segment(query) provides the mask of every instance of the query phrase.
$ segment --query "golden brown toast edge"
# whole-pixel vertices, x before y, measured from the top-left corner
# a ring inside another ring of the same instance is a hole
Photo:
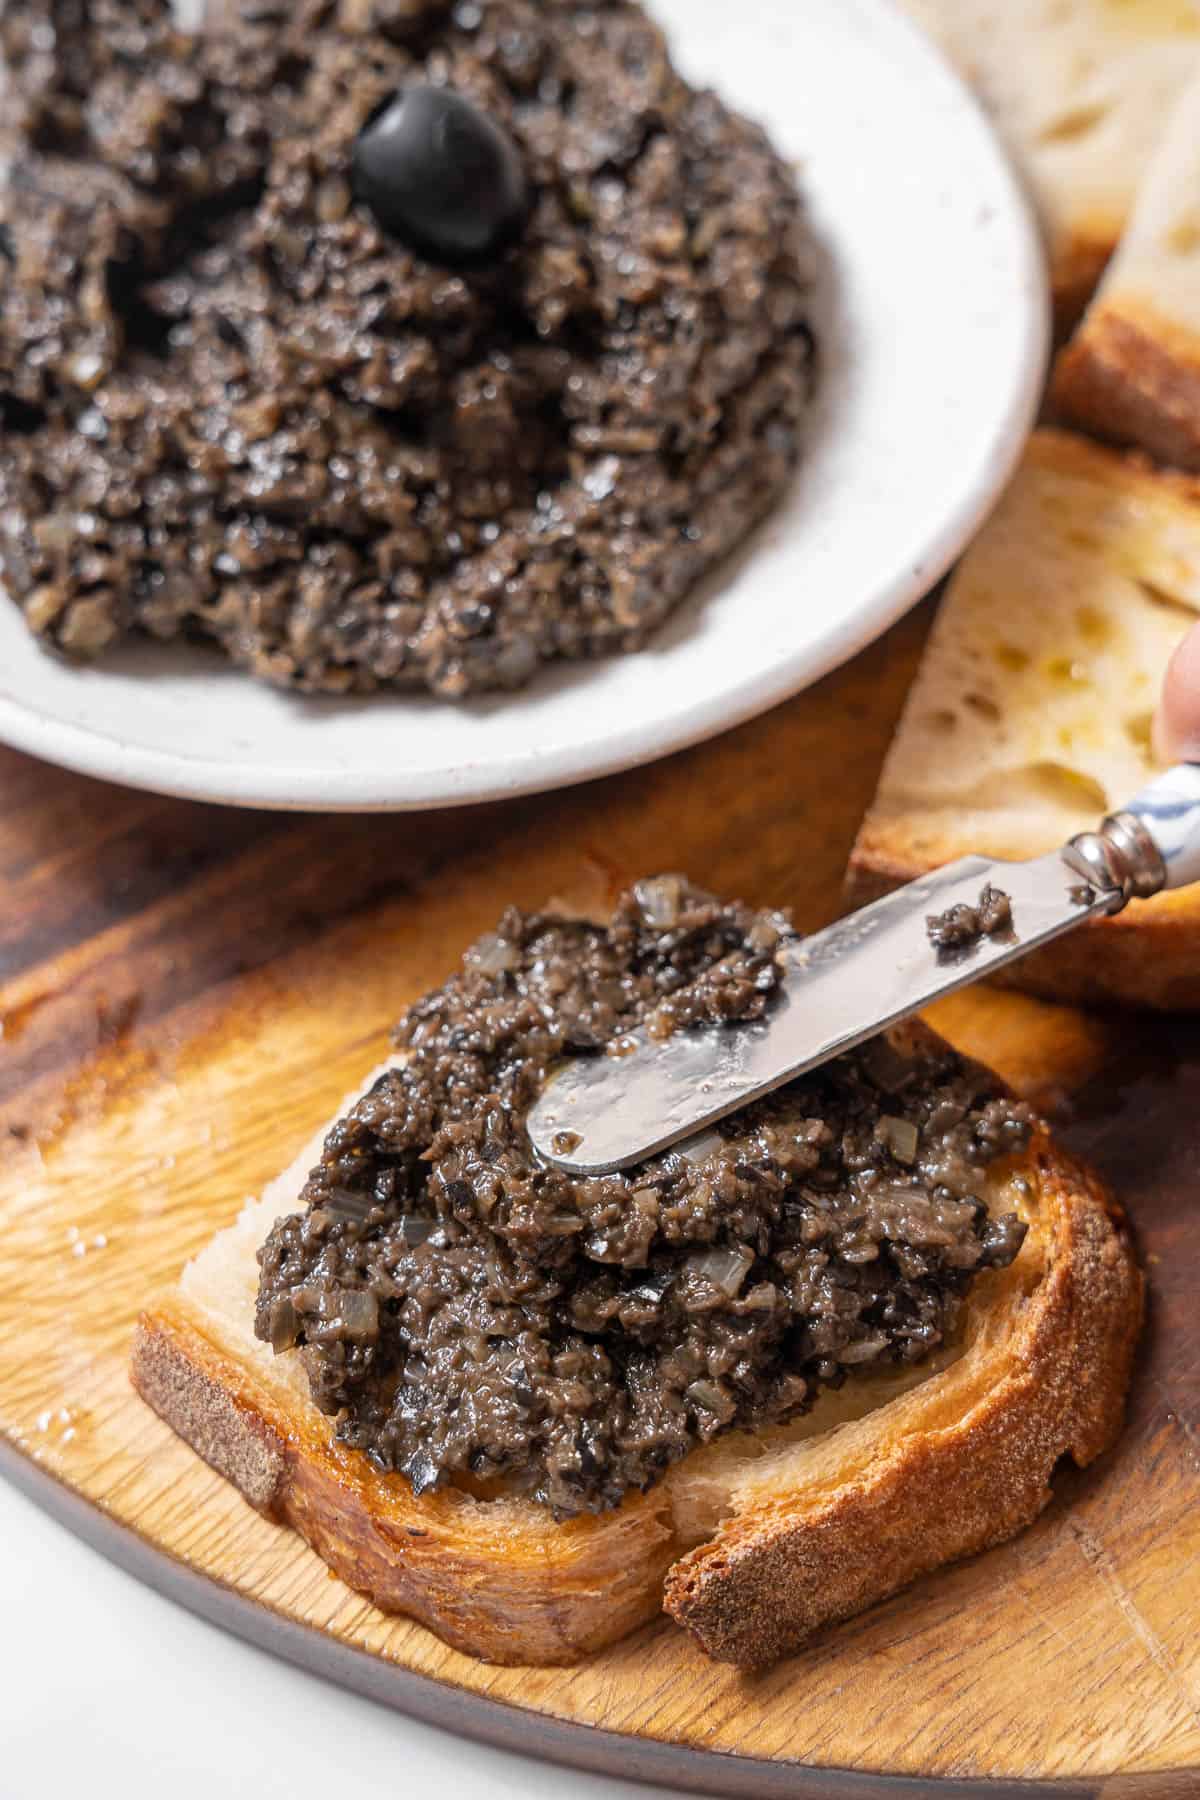
[[[557,1523],[533,1504],[483,1505],[452,1488],[416,1497],[404,1477],[383,1475],[361,1453],[338,1444],[330,1420],[262,1378],[222,1337],[210,1318],[174,1289],[142,1313],[131,1358],[132,1385],[169,1426],[262,1512],[294,1528],[341,1578],[385,1611],[417,1619],[457,1649],[497,1663],[548,1665],[569,1663],[624,1635],[661,1611],[661,1580],[675,1552],[665,1492],[631,1496],[617,1513]]]
[[[1098,301],[1056,362],[1051,390],[1052,405],[1065,419],[1107,441],[1140,447],[1164,463],[1193,472],[1200,471],[1200,336],[1156,314],[1153,304],[1122,292]]]

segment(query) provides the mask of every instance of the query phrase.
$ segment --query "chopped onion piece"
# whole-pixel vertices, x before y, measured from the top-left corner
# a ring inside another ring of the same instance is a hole
[[[548,1214],[544,1221],[544,1228],[547,1234],[556,1237],[564,1237],[584,1230],[584,1222],[578,1214],[563,1210]]]
[[[919,1142],[918,1128],[911,1121],[889,1115],[883,1115],[878,1122],[877,1135],[898,1161],[910,1165],[915,1161]]]
[[[438,1228],[437,1220],[407,1214],[400,1217],[399,1225],[406,1244],[411,1248],[418,1247],[429,1239]]]
[[[518,964],[518,951],[514,944],[494,933],[487,933],[477,941],[469,953],[468,959],[473,967],[486,976],[494,977],[515,970]]]
[[[705,1379],[699,1379],[691,1383],[686,1391],[687,1397],[697,1404],[703,1406],[724,1423],[733,1417],[736,1410],[735,1404],[728,1394],[716,1383]]]
[[[710,1155],[720,1150],[726,1141],[718,1131],[706,1130],[687,1140],[679,1146],[679,1153],[690,1163],[698,1167]]]
[[[377,1204],[371,1191],[362,1192],[343,1187],[331,1189],[327,1198],[322,1199],[321,1208],[336,1218],[354,1222],[362,1222]]]
[[[350,1289],[343,1292],[340,1298],[339,1312],[341,1327],[348,1337],[368,1337],[378,1329],[378,1304],[374,1291]]]
[[[270,1309],[269,1328],[272,1349],[277,1353],[293,1347],[297,1341],[300,1331],[299,1319],[291,1299],[287,1294],[276,1298]]]
[[[778,1290],[771,1282],[760,1282],[745,1296],[744,1305],[748,1308],[754,1310],[769,1311],[774,1309],[780,1298]]]
[[[684,883],[680,876],[667,875],[658,878],[639,881],[634,885],[634,895],[648,923],[656,929],[670,929],[678,923],[681,909]]]
[[[690,1272],[709,1282],[731,1299],[735,1296],[754,1260],[753,1252],[743,1246],[729,1248],[718,1248],[688,1257],[687,1267]]]

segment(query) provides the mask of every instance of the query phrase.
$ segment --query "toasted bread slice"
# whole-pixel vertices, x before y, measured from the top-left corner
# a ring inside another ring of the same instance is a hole
[[[558,1523],[542,1508],[522,1499],[450,1488],[416,1498],[404,1477],[385,1475],[335,1440],[332,1422],[313,1407],[296,1351],[276,1356],[252,1334],[257,1248],[276,1218],[294,1207],[321,1140],[186,1268],[179,1285],[142,1315],[133,1351],[133,1381],[146,1400],[256,1507],[293,1525],[341,1577],[384,1608],[418,1618],[459,1649],[503,1663],[569,1663],[653,1618],[665,1605],[712,1655],[750,1667],[779,1656],[819,1626],[867,1606],[922,1572],[1006,1538],[1034,1518],[1050,1498],[1049,1475],[1064,1453],[1086,1464],[1116,1435],[1141,1311],[1141,1282],[1124,1232],[1094,1182],[1038,1132],[1026,1153],[988,1178],[992,1209],[1020,1211],[1031,1227],[1016,1262],[976,1279],[957,1340],[918,1368],[865,1370],[792,1425],[731,1434],[689,1456],[646,1494],[632,1493],[615,1512]],[[930,1040],[917,1025],[893,1034],[898,1046],[915,1052]]]
[[[962,0],[902,0],[907,10],[933,35],[981,95],[1025,178],[1044,222],[1058,315],[1064,324],[1079,315],[1124,229],[1143,173],[1157,145],[1163,121],[1200,62],[1200,11],[1190,0]]]
[[[1059,415],[1105,439],[1142,448],[1161,461],[1192,471],[1200,470],[1200,81],[1194,81],[1178,102],[1163,139],[1146,172],[1121,244],[1079,329],[1057,361],[1051,394]]]
[[[1048,852],[1131,798],[1156,772],[1150,741],[1151,716],[1170,654],[1200,607],[1200,482],[1163,472],[1064,432],[1035,433],[1011,487],[950,583],[851,861],[850,895],[859,902],[966,853],[1021,859]],[[1132,905],[1116,919],[1090,923],[1014,966],[1013,981],[1049,997],[1184,1009],[1200,1006],[1200,891],[1186,889]]]

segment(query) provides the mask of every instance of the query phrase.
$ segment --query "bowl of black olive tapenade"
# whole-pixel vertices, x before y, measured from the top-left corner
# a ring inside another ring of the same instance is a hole
[[[11,172],[0,193],[0,548],[9,595],[43,643],[77,661],[101,660],[130,639],[205,641],[263,681],[313,694],[423,688],[447,700],[526,685],[541,663],[635,650],[780,495],[797,462],[812,383],[811,255],[795,173],[760,129],[676,73],[662,32],[633,0],[603,5],[418,0],[401,8],[212,4],[198,34],[182,34],[170,5],[107,0],[68,10],[34,0],[0,24],[8,81],[0,96],[0,127],[12,143]]]
[[[1039,392],[1045,330],[1038,235],[1003,149],[952,71],[885,0],[746,0],[734,9],[709,0],[388,0],[25,0],[0,15],[0,740],[98,778],[221,804],[327,811],[418,809],[544,791],[656,760],[783,702],[880,634],[948,568],[1007,481]]]

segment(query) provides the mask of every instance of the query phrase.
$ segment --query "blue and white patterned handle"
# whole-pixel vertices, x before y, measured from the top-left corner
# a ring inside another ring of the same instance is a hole
[[[1165,889],[1176,889],[1200,881],[1200,764],[1179,764],[1160,776],[1121,810],[1135,817],[1150,836],[1161,857],[1166,870]]]

